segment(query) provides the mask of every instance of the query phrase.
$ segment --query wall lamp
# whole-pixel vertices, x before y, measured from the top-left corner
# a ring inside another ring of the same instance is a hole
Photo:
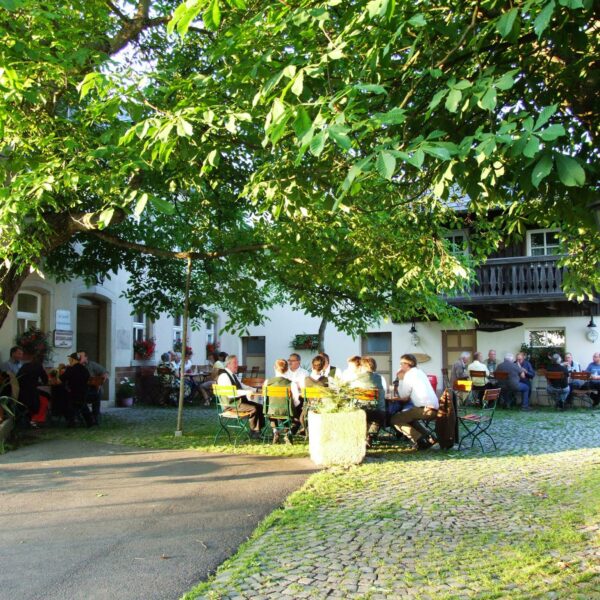
[[[413,319],[412,324],[409,333],[411,338],[411,342],[413,346],[417,346],[419,344],[420,340],[420,339],[417,333],[417,329],[414,321]]]
[[[596,342],[599,336],[594,320],[593,315],[590,315],[590,321],[587,326],[586,338],[591,342],[594,343]]]

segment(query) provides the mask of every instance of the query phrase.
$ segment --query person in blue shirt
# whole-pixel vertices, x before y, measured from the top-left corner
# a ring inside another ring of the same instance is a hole
[[[590,373],[590,379],[588,383],[589,390],[593,390],[590,394],[594,407],[600,403],[600,352],[595,352],[593,355],[593,361],[586,367],[585,371]]]

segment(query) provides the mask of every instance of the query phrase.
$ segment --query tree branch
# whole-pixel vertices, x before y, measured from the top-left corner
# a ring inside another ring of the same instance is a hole
[[[190,258],[194,260],[212,260],[236,254],[251,253],[271,248],[269,244],[252,244],[224,250],[208,252],[197,252],[191,251],[175,252],[148,246],[138,243],[125,241],[118,237],[103,231],[91,229],[88,231],[103,241],[113,245],[145,254],[149,254],[161,258],[184,260]]]

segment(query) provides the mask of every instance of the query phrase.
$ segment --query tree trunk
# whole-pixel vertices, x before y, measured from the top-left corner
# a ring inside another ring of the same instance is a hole
[[[21,286],[29,274],[27,269],[19,273],[17,265],[13,265],[8,270],[4,264],[0,268],[0,328],[1,328],[11,308],[14,299]]]
[[[324,339],[325,332],[328,322],[327,318],[323,318],[319,327],[318,336],[318,349],[319,353],[325,352]]]

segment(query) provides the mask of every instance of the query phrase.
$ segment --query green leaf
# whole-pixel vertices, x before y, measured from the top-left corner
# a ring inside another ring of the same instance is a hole
[[[292,93],[299,97],[302,94],[303,88],[303,83],[304,71],[300,70],[297,74],[293,84],[291,88]]]
[[[436,93],[430,102],[429,107],[428,105],[428,110],[431,110],[438,106],[441,101],[446,95],[449,91],[444,89]]]
[[[347,134],[350,128],[343,126],[339,125],[335,125],[328,128],[329,137],[335,141],[341,148],[347,151],[351,148],[351,140]]]
[[[315,135],[312,140],[310,144],[310,152],[316,157],[320,156],[324,148],[327,136],[327,132],[322,131]]]
[[[564,127],[560,124],[553,124],[544,130],[539,134],[541,138],[545,141],[551,141],[566,134]]]
[[[211,30],[215,30],[219,27],[221,20],[220,0],[210,0],[209,6],[203,14],[203,20],[205,25],[207,29]]]
[[[561,154],[557,154],[556,157],[557,170],[560,179],[563,184],[568,187],[579,187],[583,185],[586,179],[585,172],[578,162],[574,158]]]
[[[394,108],[385,113],[375,113],[374,117],[383,124],[388,125],[400,124],[406,121],[405,113],[405,109]]]
[[[229,5],[234,7],[235,8],[242,10],[246,9],[246,5],[245,0],[228,0]]]
[[[413,153],[412,157],[407,160],[409,163],[418,168],[422,166],[425,157],[424,153],[420,148]]]
[[[376,166],[378,172],[384,179],[391,180],[396,168],[396,158],[390,153],[385,151],[381,151],[377,157]]]
[[[134,212],[135,217],[139,217],[141,213],[142,213],[147,203],[148,199],[148,194],[144,193],[138,200],[135,207]]]
[[[523,150],[523,155],[529,158],[533,157],[539,152],[540,146],[539,140],[536,135],[531,135],[529,138],[525,147]]]
[[[542,33],[548,26],[550,22],[555,6],[554,0],[551,0],[542,10],[537,16],[534,21],[534,30],[539,39]]]
[[[307,112],[303,106],[299,106],[296,110],[296,117],[293,123],[294,130],[297,137],[300,138],[310,129],[312,123],[310,118]]]
[[[473,85],[470,81],[463,79],[451,85],[448,86],[452,88],[452,89],[461,90],[467,89]]]
[[[452,113],[456,112],[459,103],[462,97],[461,91],[457,89],[451,89],[446,99],[445,106],[448,111]]]
[[[496,28],[499,34],[504,38],[509,37],[513,29],[513,27],[518,16],[518,8],[513,8],[507,12],[503,13],[496,23]]]
[[[532,130],[537,130],[547,123],[551,117],[555,114],[559,104],[555,104],[550,106],[543,108],[538,117]]]
[[[485,110],[492,111],[495,109],[497,101],[496,91],[494,87],[489,87],[481,99],[477,103],[479,107]]]
[[[438,146],[427,144],[423,144],[422,149],[425,153],[436,158],[443,160],[450,160],[451,155],[448,149],[442,146]]]
[[[408,24],[409,24],[415,27],[424,27],[427,25],[427,21],[425,17],[422,13],[419,13],[408,19]]]
[[[17,10],[23,6],[24,4],[23,0],[0,0],[0,7],[5,9],[8,11],[13,11]]]
[[[514,86],[514,76],[519,70],[513,70],[503,74],[499,79],[495,81],[495,87],[500,90],[504,91],[510,89]]]
[[[103,210],[100,215],[99,220],[100,222],[104,224],[104,227],[108,226],[110,223],[113,217],[114,213],[114,208],[108,208],[110,209]]]
[[[533,169],[531,177],[532,184],[537,189],[542,180],[549,175],[552,170],[553,161],[550,155],[544,155],[538,162]]]
[[[177,123],[177,134],[181,137],[191,137],[193,133],[193,127],[189,122],[184,119],[180,119]]]
[[[385,87],[377,84],[357,84],[353,87],[360,91],[373,93],[378,95],[381,94],[387,94]]]
[[[172,18],[167,25],[167,31],[170,35],[176,27],[178,33],[182,39],[186,35],[191,23],[199,14],[202,8],[203,0],[189,0],[181,4],[180,4],[174,12]]]
[[[174,214],[175,210],[174,205],[167,201],[161,198],[155,196],[151,196],[150,200],[154,207],[160,212],[164,214],[170,215]]]

